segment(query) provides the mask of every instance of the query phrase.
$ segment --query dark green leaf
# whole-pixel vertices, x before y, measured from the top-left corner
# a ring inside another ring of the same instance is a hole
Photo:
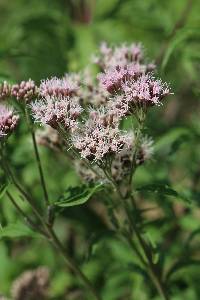
[[[188,260],[181,260],[176,262],[169,270],[166,275],[166,280],[169,280],[172,275],[181,269],[191,266],[198,266],[198,268],[200,264],[200,260],[190,259]]]
[[[131,271],[136,273],[140,275],[145,279],[148,279],[148,273],[139,265],[135,263],[131,263],[129,264],[128,265],[128,269]]]
[[[29,228],[23,224],[18,222],[19,223],[10,224],[4,227],[1,227],[0,230],[0,238],[11,238],[28,237],[32,237],[36,236],[36,233]]]
[[[3,184],[0,188],[0,199],[3,197],[7,190],[9,185],[9,183],[7,183]]]
[[[149,184],[142,186],[138,188],[137,187],[137,191],[146,192],[151,192],[159,195],[168,196],[173,196],[171,197],[179,198],[187,202],[191,202],[190,201],[173,189],[167,184],[159,183],[152,183],[154,184]]]
[[[54,205],[61,207],[69,207],[83,204],[87,202],[96,192],[100,191],[103,187],[103,185],[102,184],[98,184],[93,186],[88,186],[84,185],[79,187],[71,187],[61,196],[59,200],[54,203]]]
[[[193,230],[187,239],[185,245],[188,246],[189,246],[189,245],[196,236],[200,235],[200,228],[195,229],[197,230]]]

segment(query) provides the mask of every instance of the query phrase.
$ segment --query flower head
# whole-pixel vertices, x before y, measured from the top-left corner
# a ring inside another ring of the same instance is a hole
[[[126,81],[122,86],[123,91],[127,101],[130,103],[131,102],[135,102],[142,103],[148,106],[151,105],[155,105],[155,104],[159,105],[164,97],[170,94],[169,88],[168,88],[167,84],[162,82],[161,80],[156,79],[151,75],[153,74],[148,73],[148,74],[140,76],[138,79],[134,80]]]
[[[30,102],[33,98],[37,97],[38,93],[38,89],[33,80],[29,79],[28,81],[22,81],[22,82],[18,84],[14,84],[11,88],[11,95],[17,99],[18,101],[20,100],[26,102]]]
[[[156,79],[149,73],[138,76],[136,79],[130,79],[123,82],[121,86],[121,90],[119,94],[114,95],[108,103],[108,107],[110,111],[114,114],[118,115],[120,117],[133,113],[138,107],[146,109],[146,107],[156,105],[160,105],[165,97],[170,94],[170,91],[168,85],[160,80]]]
[[[33,115],[35,121],[40,123],[44,125],[49,125],[56,130],[61,124],[65,129],[74,129],[77,125],[77,119],[81,113],[82,109],[78,103],[78,99],[75,97],[64,96],[60,96],[56,97],[47,95],[46,97],[40,100],[34,101],[36,102],[31,103],[31,107]]]
[[[82,157],[91,160],[97,161],[102,160],[104,156],[108,154],[112,154],[120,152],[124,147],[129,147],[130,143],[130,135],[119,130],[118,125],[118,121],[114,119],[112,115],[107,115],[100,111],[96,111],[94,110],[90,112],[90,116],[83,126],[76,134],[73,138],[73,143],[75,148],[77,148],[80,152]]]
[[[51,79],[43,80],[42,80],[39,88],[39,92],[42,97],[50,96],[59,97],[63,96],[64,97],[70,96],[76,94],[76,92],[78,88],[78,80],[75,76],[71,75],[66,75],[66,76],[62,78],[52,77]]]
[[[100,54],[94,57],[93,58],[93,62],[97,64],[103,69],[114,68],[118,66],[125,66],[130,63],[137,63],[141,64],[144,63],[144,51],[143,46],[139,43],[133,43],[129,45],[127,44],[122,44],[121,46],[113,47],[109,47],[104,41],[100,46],[99,53]],[[150,66],[153,67],[153,65]]]
[[[12,133],[16,127],[19,119],[19,116],[14,114],[14,113],[13,109],[8,107],[4,105],[0,105],[0,141],[3,137],[4,138]]]

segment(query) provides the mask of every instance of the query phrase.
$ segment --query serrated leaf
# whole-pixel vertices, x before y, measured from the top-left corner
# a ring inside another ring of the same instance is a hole
[[[4,227],[0,227],[0,239],[3,238],[11,238],[28,237],[32,237],[37,235],[36,233],[29,228],[23,224],[18,222],[19,223],[10,224]]]
[[[85,203],[97,192],[101,190],[103,187],[102,183],[97,185],[91,186],[82,185],[84,186],[76,187],[71,187],[61,196],[59,200],[54,203],[54,205],[61,207],[70,207],[84,204]]]
[[[149,184],[139,187],[136,189],[137,191],[146,192],[150,192],[155,193],[159,195],[171,196],[174,197],[179,198],[185,201],[186,202],[190,202],[190,201],[173,189],[167,184],[157,183],[152,183],[154,184]]]

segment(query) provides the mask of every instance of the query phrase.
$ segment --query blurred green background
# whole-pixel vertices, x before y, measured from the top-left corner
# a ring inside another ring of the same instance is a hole
[[[147,57],[158,64],[158,75],[170,83],[173,94],[164,105],[150,111],[147,121],[146,133],[152,136],[155,141],[155,154],[153,160],[138,170],[136,184],[140,185],[155,182],[167,182],[182,194],[184,201],[163,195],[147,195],[146,205],[157,203],[165,213],[165,218],[157,212],[149,218],[147,229],[153,242],[162,246],[164,250],[164,262],[170,264],[177,257],[192,258],[188,268],[181,267],[172,280],[172,300],[200,300],[200,270],[197,262],[200,257],[200,236],[195,233],[189,246],[185,246],[189,235],[200,228],[200,86],[199,78],[200,72],[200,1],[180,0],[28,0],[0,1],[0,81],[7,80],[13,82],[31,78],[38,83],[42,79],[53,76],[62,76],[65,72],[78,71],[87,66],[93,53],[97,51],[99,44],[103,41],[113,44],[124,42],[142,42],[146,50]],[[108,226],[103,205],[103,199],[100,197],[87,205],[65,210],[56,223],[56,227],[70,254],[81,264],[83,269],[101,291],[105,300],[138,300],[159,299],[153,287],[147,287],[147,279],[134,265],[135,259],[129,249],[112,235]],[[62,259],[58,257],[46,241],[33,237],[16,237],[12,239],[5,238],[0,240],[0,293],[9,296],[13,280],[25,270],[34,268],[40,265],[47,265],[51,270],[50,298],[55,300],[90,299],[71,296],[78,287],[77,281],[72,274],[65,269]],[[23,180],[36,198],[40,200],[42,193],[39,187],[38,175],[32,150],[31,142],[24,125],[20,124],[15,135],[10,138],[8,154],[19,180]],[[57,199],[67,187],[77,185],[80,181],[68,160],[62,155],[41,147],[40,150],[46,175],[48,179],[48,186],[52,199]],[[5,196],[0,198],[0,220],[1,226],[16,222],[23,232],[22,221]],[[2,182],[6,179],[1,175]],[[22,205],[29,211],[23,202]]]

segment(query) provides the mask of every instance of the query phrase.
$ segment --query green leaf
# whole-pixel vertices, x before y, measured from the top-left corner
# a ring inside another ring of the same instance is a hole
[[[28,237],[32,237],[37,235],[36,233],[29,228],[23,224],[18,222],[19,223],[10,224],[4,227],[0,227],[0,239],[3,238],[11,238]]]
[[[193,230],[190,234],[186,241],[185,246],[189,246],[191,242],[192,242],[195,237],[196,239],[196,236],[200,235],[200,228],[196,228],[198,229]]]
[[[110,237],[110,240],[116,236],[116,233],[114,231],[110,230],[106,230],[102,231],[92,235],[88,242],[88,250],[86,254],[86,259],[88,262],[94,253],[96,247],[98,243],[99,243],[105,239],[109,239]]]
[[[175,263],[169,270],[166,275],[166,280],[169,280],[172,275],[181,269],[191,266],[198,266],[198,268],[200,264],[200,260],[192,259],[188,259],[190,260],[180,260]]]
[[[60,199],[53,204],[60,207],[68,207],[80,205],[86,203],[96,192],[100,191],[103,187],[103,185],[101,184],[96,184],[98,185],[90,186],[84,185],[76,187],[71,187],[65,191],[65,193],[59,198]]]
[[[3,184],[0,188],[0,199],[3,198],[3,197],[7,190],[9,185],[9,183],[7,183]]]
[[[186,140],[186,137],[189,137],[190,132],[189,131],[187,128],[181,127],[180,128],[176,128],[169,131],[165,134],[155,143],[154,148],[155,152],[163,151],[168,153],[170,152],[177,150],[173,148],[177,148],[177,141],[179,144],[185,140]]]
[[[151,183],[153,184],[148,184],[137,188],[136,190],[138,191],[145,192],[151,192],[160,195],[171,196],[177,198],[179,198],[185,201],[186,202],[190,203],[190,201],[173,189],[167,184],[161,183]]]
[[[148,279],[149,278],[148,274],[145,269],[144,269],[139,265],[135,263],[131,262],[132,263],[128,264],[128,269],[131,271],[140,275],[145,279]]]
[[[182,29],[184,30],[179,30],[174,38],[168,47],[162,62],[162,63],[161,67],[163,71],[166,67],[174,51],[181,46],[183,46],[183,42],[187,43],[185,41],[193,36],[195,36],[199,37],[199,31],[194,29],[186,29],[188,30]]]

